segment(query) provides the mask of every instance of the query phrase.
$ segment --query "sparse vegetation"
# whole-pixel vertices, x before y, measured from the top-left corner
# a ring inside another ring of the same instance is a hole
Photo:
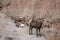
[[[16,18],[16,19],[18,18],[18,19],[22,17],[22,18],[25,18],[25,21],[27,25],[29,25],[29,20],[32,19],[34,15],[35,16],[35,18],[44,18],[45,19],[44,25],[43,25],[44,27],[42,28],[42,30],[41,30],[42,34],[46,37],[46,40],[60,40],[60,0],[0,0],[0,18],[1,20],[0,20],[0,25],[1,25],[0,27],[2,26],[2,29],[0,28],[1,29],[0,32],[1,32],[1,35],[4,32],[5,33],[4,31],[6,30],[5,25],[7,26],[9,24],[9,26],[7,27],[9,29],[9,27],[12,28],[12,27],[10,27],[10,26],[14,26],[13,22],[11,22],[11,20],[7,22],[7,20],[9,20],[9,18],[5,18],[9,16],[10,17],[13,16],[14,18],[10,18],[13,19]],[[49,26],[49,22],[51,25],[48,29],[47,26]],[[5,16],[7,16],[5,17]],[[10,23],[12,23],[10,24]],[[44,25],[46,25],[44,26]],[[2,32],[1,31],[2,30]],[[5,30],[3,31],[3,30]],[[13,21],[14,21],[14,20]],[[19,20],[20,21],[20,20]],[[6,22],[5,22],[6,21]],[[7,22],[7,23],[6,22]],[[19,23],[19,22],[18,23]],[[50,22],[51,22],[51,23]],[[12,24],[13,24],[13,25]],[[46,27],[45,27],[46,26]],[[21,33],[22,33],[22,32]]]

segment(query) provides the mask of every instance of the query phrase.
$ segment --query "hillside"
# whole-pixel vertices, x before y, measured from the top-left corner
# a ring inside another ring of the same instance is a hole
[[[15,25],[12,20],[10,19],[11,16],[19,18],[22,17],[23,18],[23,17],[27,20],[31,19],[32,17],[35,16],[35,18],[41,18],[44,17],[45,20],[49,20],[49,21],[55,21],[55,19],[60,19],[60,0],[0,0],[0,7],[1,9],[0,9],[0,35],[3,35],[3,37],[1,39],[4,40],[3,38],[5,37],[5,35],[7,35],[7,34],[4,34],[13,30],[16,29],[15,31],[17,30],[17,34],[16,35],[18,34],[18,37],[22,37],[21,40],[24,40],[23,37],[25,38],[25,40],[30,40],[31,37],[31,40],[33,39],[33,40],[38,40],[41,39],[41,40],[60,40],[60,22],[54,23],[51,25],[52,27],[48,28],[45,27],[41,31],[42,35],[45,36],[41,38],[39,37],[37,38],[35,37],[35,34],[34,35],[28,35],[27,31],[28,32],[28,27],[27,28],[16,28]],[[15,39],[15,40],[19,39],[20,40],[19,38]],[[2,5],[2,8],[1,8],[1,5]],[[47,24],[47,23],[44,23],[44,24]],[[10,28],[12,29],[10,30]],[[17,29],[19,29],[18,31]],[[21,34],[19,34],[20,32]],[[26,33],[25,35],[24,33]],[[27,39],[27,37],[29,38]],[[15,35],[14,33],[12,35],[14,34]],[[1,4],[1,3],[3,3]],[[1,32],[1,31],[3,31]],[[9,34],[9,33],[8,34]],[[22,35],[21,34],[22,34]],[[21,35],[21,36],[20,35]],[[16,37],[16,36],[15,37]],[[26,37],[25,36],[26,36]]]

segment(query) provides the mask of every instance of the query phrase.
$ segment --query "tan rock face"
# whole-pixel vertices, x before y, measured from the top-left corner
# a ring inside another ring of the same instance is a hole
[[[8,8],[10,15],[13,15],[13,16],[15,15],[18,16],[18,15],[21,16],[22,15],[22,16],[25,16],[25,17],[30,16],[31,17],[31,15],[34,15],[38,17],[41,17],[44,16],[45,14],[49,14],[54,17],[53,18],[59,17],[60,14],[60,7],[59,6],[60,6],[60,4],[59,5],[60,1],[59,0],[11,0],[11,5]],[[54,15],[52,15],[53,13]],[[58,14],[59,14],[59,15]],[[58,15],[58,16],[57,15]]]

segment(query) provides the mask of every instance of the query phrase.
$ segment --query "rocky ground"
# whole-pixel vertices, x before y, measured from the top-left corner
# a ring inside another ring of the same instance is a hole
[[[34,31],[34,35],[29,35],[29,27],[25,26],[22,28],[21,27],[17,28],[13,22],[13,21],[10,20],[12,19],[6,18],[6,15],[4,14],[0,14],[0,36],[1,34],[0,40],[11,40],[11,39],[8,38],[12,38],[12,40],[45,40],[47,39],[43,36],[39,37],[36,37],[35,33]],[[35,30],[35,29],[34,28],[34,30]]]
[[[6,14],[2,13],[0,13],[0,40],[59,40],[60,38],[60,33],[59,29],[60,31],[59,24],[57,25],[59,26],[53,25],[54,26],[49,28],[45,27],[42,29],[41,30],[41,35],[43,36],[39,37],[41,36],[37,37],[36,36],[35,32],[36,32],[34,28],[33,31],[33,35],[29,35],[29,27],[25,25],[22,29],[22,27],[16,27],[13,20],[11,20],[8,16],[7,18]]]

